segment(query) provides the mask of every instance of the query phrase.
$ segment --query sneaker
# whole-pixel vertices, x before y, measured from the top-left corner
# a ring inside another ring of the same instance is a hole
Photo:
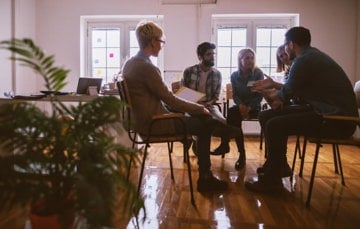
[[[251,180],[249,180],[245,181],[245,187],[249,190],[254,192],[267,193],[276,193],[284,189],[281,178],[275,178],[267,176],[265,176],[259,175],[257,181]]]
[[[199,178],[197,182],[197,190],[200,192],[219,192],[224,191],[228,189],[228,186],[226,182],[218,179],[211,174],[208,176],[203,178]]]

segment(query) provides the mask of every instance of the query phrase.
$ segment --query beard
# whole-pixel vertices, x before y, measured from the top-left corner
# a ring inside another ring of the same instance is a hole
[[[203,62],[202,62],[206,67],[210,67],[214,66],[214,61],[212,60],[203,60]]]

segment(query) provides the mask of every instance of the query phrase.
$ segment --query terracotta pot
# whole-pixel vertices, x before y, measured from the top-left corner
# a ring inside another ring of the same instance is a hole
[[[56,214],[48,216],[39,216],[35,214],[30,214],[30,218],[32,229],[50,229],[48,228],[55,229],[62,229],[62,227],[60,223],[58,214]]]
[[[75,216],[73,212],[72,214],[67,214],[62,217],[64,218],[62,218],[57,214],[50,215],[48,216],[41,216],[34,214],[30,214],[30,220],[32,228],[33,229],[70,229],[74,228],[74,226]]]

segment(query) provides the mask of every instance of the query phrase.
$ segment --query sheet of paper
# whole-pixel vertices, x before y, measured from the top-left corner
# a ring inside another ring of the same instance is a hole
[[[178,97],[184,98],[182,99],[188,100],[193,102],[197,102],[205,96],[205,94],[194,90],[183,86],[175,93]]]

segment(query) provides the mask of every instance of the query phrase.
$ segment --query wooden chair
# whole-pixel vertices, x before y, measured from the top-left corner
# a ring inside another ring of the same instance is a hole
[[[224,103],[223,112],[224,117],[226,117],[227,116],[230,104],[230,100],[234,99],[233,98],[233,94],[232,87],[231,83],[227,83],[229,84],[226,84],[226,102]],[[259,149],[261,149],[262,150],[264,135],[262,128],[260,131],[260,138]],[[257,118],[253,118],[244,120],[242,121],[248,121],[259,122],[259,119]],[[262,108],[262,110],[266,109],[267,105],[268,104],[264,104]],[[266,157],[266,154],[265,155]]]
[[[162,114],[153,116],[152,121],[150,125],[148,133],[140,133],[135,129],[133,125],[135,121],[132,116],[132,106],[130,94],[129,94],[127,85],[125,80],[117,82],[117,85],[121,99],[127,104],[124,107],[123,115],[124,119],[124,127],[128,133],[128,135],[133,144],[133,148],[135,148],[135,145],[144,145],[144,151],[141,168],[138,185],[138,193],[140,193],[140,189],[145,165],[146,158],[148,153],[148,149],[151,144],[160,143],[167,143],[168,147],[169,162],[171,171],[171,178],[174,182],[173,166],[172,159],[171,155],[173,151],[173,142],[181,142],[184,146],[183,150],[184,156],[184,161],[186,161],[187,166],[190,190],[191,198],[191,202],[195,207],[195,201],[193,191],[192,179],[190,163],[188,150],[190,145],[189,138],[191,141],[191,136],[187,134],[186,126],[182,119],[183,114],[178,113]],[[170,119],[180,123],[182,126],[182,132],[160,134],[154,134],[153,132],[158,122],[166,119]]]
[[[349,138],[344,139],[342,138],[322,138],[320,134],[318,137],[307,137],[306,141],[316,144],[315,156],[314,157],[313,166],[310,180],[308,193],[306,202],[306,206],[310,208],[310,204],[314,182],[319,152],[320,154],[320,149],[323,144],[331,144],[333,149],[334,159],[335,172],[338,173],[340,169],[342,185],[345,185],[345,183],[342,166],[340,150],[339,145],[351,145],[360,147],[360,138],[354,135]],[[344,122],[356,122],[359,129],[360,127],[360,117],[341,116],[323,115],[323,122],[326,123],[327,121],[336,120]],[[305,146],[303,150],[303,154],[302,156],[300,172],[302,173],[305,155]]]
[[[323,115],[323,124],[329,121],[333,121],[335,120],[343,122],[355,122],[357,125],[357,131],[355,131],[354,135],[346,139],[342,138],[323,138],[321,135],[321,128],[319,131],[319,136],[315,137],[304,136],[304,138],[300,168],[299,177],[302,177],[307,142],[316,144],[316,146],[314,158],[312,171],[310,180],[308,193],[306,202],[306,206],[310,208],[310,204],[314,182],[319,152],[323,144],[332,144],[333,153],[334,167],[335,173],[339,174],[340,173],[342,185],[345,185],[344,175],[343,173],[341,159],[340,149],[339,145],[351,145],[360,147],[360,136],[355,134],[360,133],[360,116],[345,116],[327,115]],[[357,104],[360,113],[360,86],[357,90],[355,85],[360,85],[360,80],[355,84],[354,90],[357,96]],[[296,157],[295,153],[293,164],[293,169],[295,163]]]
[[[181,88],[181,81],[176,81],[172,83],[171,86],[172,92],[175,93]]]

